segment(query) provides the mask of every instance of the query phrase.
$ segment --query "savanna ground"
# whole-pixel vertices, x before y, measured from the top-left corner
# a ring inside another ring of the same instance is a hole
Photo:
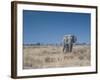
[[[86,66],[90,66],[91,59],[89,58],[91,57],[90,52],[91,54],[90,50],[91,52],[90,48],[90,45],[77,45],[73,47],[73,51],[70,53],[63,53],[62,48],[64,47],[60,46],[48,45],[50,46],[43,45],[45,46],[39,45],[41,46],[37,45],[37,46],[35,45],[33,46],[24,46],[23,51],[24,51],[23,54],[24,55],[23,58],[23,68],[26,69],[30,69],[45,68],[60,67],[71,67]]]

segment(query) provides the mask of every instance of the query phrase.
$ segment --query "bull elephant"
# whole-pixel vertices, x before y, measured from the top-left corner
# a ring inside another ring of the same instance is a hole
[[[72,35],[65,35],[63,39],[63,52],[66,52],[64,53],[68,52],[72,52],[73,47],[73,43],[75,43],[77,39],[76,40],[76,36]]]

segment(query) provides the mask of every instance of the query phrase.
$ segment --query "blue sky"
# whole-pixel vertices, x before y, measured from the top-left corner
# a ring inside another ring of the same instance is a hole
[[[46,44],[47,43],[53,43],[51,44],[57,43],[61,43],[64,35],[69,34],[73,34],[77,36],[77,42],[84,43],[90,43],[90,34],[91,36],[90,32],[91,28],[90,30],[91,22],[90,24],[91,17],[89,13],[77,13],[63,12],[59,12],[43,11],[39,11],[27,10],[23,10],[23,44],[27,44],[36,43],[38,42]]]

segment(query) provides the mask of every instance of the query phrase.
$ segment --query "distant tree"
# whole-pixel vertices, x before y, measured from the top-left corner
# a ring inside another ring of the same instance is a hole
[[[83,43],[81,44],[86,45],[88,43]]]
[[[38,46],[42,44],[38,43],[40,42],[36,43],[37,46],[38,44]]]

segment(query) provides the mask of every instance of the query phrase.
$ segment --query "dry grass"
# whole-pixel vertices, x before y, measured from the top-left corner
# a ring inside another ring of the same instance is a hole
[[[91,61],[90,56],[90,46],[88,45],[76,45],[78,46],[74,46],[72,53],[63,53],[62,50],[62,46],[30,46],[24,47],[24,51],[23,55],[24,53],[23,68],[26,69],[39,68],[43,68],[58,67],[68,67],[83,66],[89,66]]]

